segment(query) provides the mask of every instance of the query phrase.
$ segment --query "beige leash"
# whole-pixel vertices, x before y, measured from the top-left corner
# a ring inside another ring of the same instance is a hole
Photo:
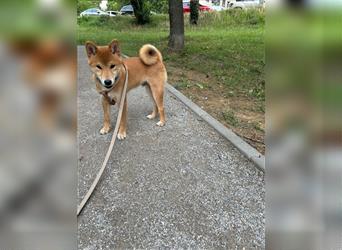
[[[112,151],[114,146],[118,131],[123,111],[124,104],[126,95],[128,79],[128,72],[127,68],[125,64],[123,64],[124,67],[126,72],[125,75],[125,79],[124,86],[122,91],[119,109],[118,115],[115,128],[112,137],[111,141],[101,168],[91,186],[82,200],[80,204],[77,209],[77,216],[79,215],[96,187],[102,175],[107,164]]]

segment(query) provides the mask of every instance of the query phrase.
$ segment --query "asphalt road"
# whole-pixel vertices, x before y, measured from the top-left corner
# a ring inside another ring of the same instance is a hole
[[[130,92],[128,96],[128,128],[126,141],[117,141],[103,177],[78,220],[79,228],[78,248],[87,250],[140,248],[141,249],[162,248],[243,249],[265,248],[265,200],[264,175],[229,142],[221,136],[210,126],[169,93],[165,95],[166,126],[160,128],[154,124],[159,120],[148,120],[145,116],[151,111],[152,105],[144,89],[140,87]],[[101,165],[111,138],[111,134],[99,135],[103,116],[100,98],[91,79],[83,47],[79,47],[78,86],[78,114],[79,172],[78,179],[79,203],[89,187]],[[114,127],[117,111],[117,106],[112,111],[112,123]]]

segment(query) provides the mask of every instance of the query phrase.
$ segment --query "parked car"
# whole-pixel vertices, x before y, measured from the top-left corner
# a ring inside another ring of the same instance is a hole
[[[231,9],[246,9],[262,7],[264,1],[262,0],[233,0],[228,4],[228,8]]]
[[[217,11],[221,11],[225,10],[225,8],[221,6],[217,5],[212,5],[211,8],[212,10]]]
[[[81,18],[82,17],[85,16],[100,16],[104,15],[108,16],[109,14],[101,10],[96,8],[91,8],[93,9],[88,9],[80,13]]]
[[[105,11],[107,12],[109,16],[115,16],[120,15],[120,12],[118,11]]]
[[[123,15],[134,15],[134,13],[133,6],[131,5],[126,5],[124,6],[120,9],[120,13]]]
[[[190,13],[190,1],[183,1],[183,13]],[[200,2],[199,5],[199,11],[212,11],[213,9],[207,5],[204,5],[206,4]]]

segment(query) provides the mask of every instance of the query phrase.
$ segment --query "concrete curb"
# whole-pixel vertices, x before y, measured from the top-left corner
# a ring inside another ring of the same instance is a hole
[[[204,120],[224,137],[228,140],[244,155],[253,162],[254,162],[258,169],[265,173],[265,157],[254,148],[247,143],[243,140],[231,130],[226,127],[194,103],[180,92],[173,87],[169,84],[166,84],[166,89],[172,94],[176,97],[184,104],[200,117]]]

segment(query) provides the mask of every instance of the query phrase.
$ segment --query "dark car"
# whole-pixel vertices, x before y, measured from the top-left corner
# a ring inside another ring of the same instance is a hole
[[[134,13],[133,6],[131,5],[127,5],[123,6],[120,10],[121,15],[133,15]]]

